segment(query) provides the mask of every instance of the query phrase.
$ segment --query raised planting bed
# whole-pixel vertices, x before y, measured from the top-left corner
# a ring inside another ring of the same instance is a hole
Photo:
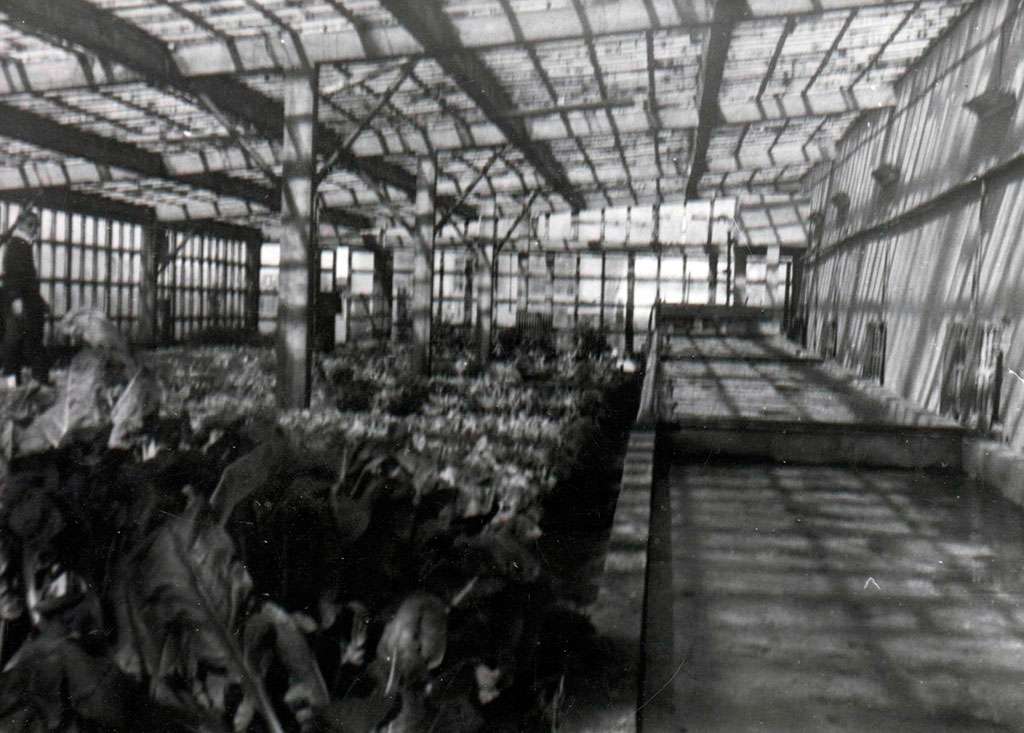
[[[132,355],[109,333],[83,333],[83,347],[52,391],[28,388],[7,395],[0,421],[9,459],[0,494],[0,730],[137,731],[479,731],[558,730],[561,713],[593,663],[593,630],[578,612],[588,593],[579,568],[595,560],[581,556],[580,527],[607,532],[614,500],[614,450],[626,431],[631,382],[606,363],[587,364],[571,382],[526,388],[500,369],[486,379],[452,378],[430,381],[415,411],[382,399],[363,411],[338,410],[339,394],[359,372],[338,379],[326,363],[313,410],[277,414],[269,411],[273,385],[269,352],[246,348],[178,350]],[[384,372],[375,387],[402,384],[394,370]],[[453,396],[472,408],[458,411]]]

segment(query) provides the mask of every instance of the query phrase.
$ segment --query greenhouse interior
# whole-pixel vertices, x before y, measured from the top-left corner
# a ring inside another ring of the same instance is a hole
[[[567,733],[1023,731],[1024,723],[1024,1],[1003,0],[0,0],[0,733]]]

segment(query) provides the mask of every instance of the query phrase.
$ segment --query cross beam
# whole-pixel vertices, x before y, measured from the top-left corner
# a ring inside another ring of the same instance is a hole
[[[48,0],[42,3],[31,0],[0,0],[0,9],[10,20],[19,21],[48,35],[69,41],[106,61],[121,64],[151,84],[176,89],[191,96],[210,101],[222,112],[271,140],[281,139],[284,128],[284,113],[280,103],[232,77],[212,75],[189,79],[186,60],[175,56],[162,41],[139,27],[85,0]],[[411,196],[415,194],[415,176],[400,166],[378,159],[359,158],[348,150],[336,156],[338,165],[382,183],[395,187]],[[320,152],[328,157],[344,147],[344,140],[326,125],[319,125]],[[463,206],[460,215],[475,216],[475,208]]]
[[[391,60],[424,55],[424,49],[410,31],[400,26],[380,25],[373,27],[347,28],[325,32],[318,30],[274,39],[270,44],[265,35],[214,37],[202,42],[185,44],[168,54],[180,74],[192,77],[211,75],[277,71],[300,64],[325,64]],[[660,19],[653,19],[644,2],[619,2],[613,12],[593,13],[585,30],[573,7],[516,12],[520,33],[516,34],[501,15],[469,14],[450,21],[466,49],[492,49],[560,41],[572,41],[659,30],[699,30],[710,25],[705,3],[675,1],[671,3],[681,10],[673,14],[662,11],[669,3],[658,3]],[[0,59],[0,93],[51,90],[130,82],[146,77],[132,68],[115,67],[101,59],[84,58],[69,54],[62,58],[40,63],[27,63],[12,59]],[[781,3],[758,3],[750,17],[764,19],[821,14],[822,10],[837,11],[884,5],[878,0],[787,0]],[[79,24],[91,16],[64,16],[59,2],[28,0],[1,0],[0,10],[11,15],[36,5],[35,14],[52,18],[57,26]],[[130,55],[137,59],[146,59],[146,44],[132,37]]]
[[[719,94],[734,27],[749,11],[746,0],[719,0],[715,5],[712,25],[707,34],[698,89],[698,126],[694,135],[686,193],[687,199],[697,198],[701,179],[707,169],[707,154],[713,130],[722,120],[722,113],[719,104]]]
[[[0,135],[68,156],[84,158],[99,165],[123,169],[143,177],[159,179],[205,189],[221,196],[233,197],[263,206],[277,212],[280,207],[279,196],[273,188],[218,172],[210,172],[175,176],[168,169],[161,155],[132,144],[108,138],[56,122],[48,118],[7,105],[0,104]]]
[[[381,4],[410,32],[429,54],[434,55],[439,65],[477,105],[486,116],[498,127],[509,142],[516,146],[547,183],[549,188],[561,195],[573,209],[583,208],[584,202],[569,180],[565,172],[546,143],[533,141],[522,119],[511,115],[518,107],[492,70],[473,52],[463,47],[458,30],[438,2],[425,0],[413,3],[402,0],[381,0]]]

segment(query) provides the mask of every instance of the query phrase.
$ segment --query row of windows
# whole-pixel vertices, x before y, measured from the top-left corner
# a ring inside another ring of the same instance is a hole
[[[141,295],[140,284],[143,280],[143,226],[111,219],[42,208],[40,215],[40,238],[34,253],[42,294],[51,308],[45,330],[49,339],[54,338],[54,325],[66,312],[82,307],[101,308],[128,337],[137,337],[140,331]],[[244,242],[212,236],[170,231],[160,264],[158,316],[163,319],[158,328],[165,339],[179,339],[194,331],[213,326],[244,326],[246,271],[246,247]],[[0,231],[8,231],[17,219],[21,207],[12,203],[0,203]]]

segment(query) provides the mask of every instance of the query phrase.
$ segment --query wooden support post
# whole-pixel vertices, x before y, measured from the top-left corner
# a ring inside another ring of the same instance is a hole
[[[407,293],[403,295],[403,291],[394,287],[392,295],[390,318],[390,344],[395,345],[400,344],[400,322],[401,310],[400,306],[403,302],[407,303]]]
[[[766,264],[766,287],[767,291],[768,305],[773,308],[781,308],[783,303],[784,295],[780,290],[782,286],[780,274],[780,257],[781,253],[779,245],[767,247]]]
[[[605,327],[605,311],[606,289],[606,255],[603,251],[601,254],[601,269],[600,292],[599,326],[599,330],[603,335]]]
[[[733,280],[733,304],[736,306],[744,306],[747,301],[747,280],[746,271],[747,259],[746,250],[739,248],[734,249],[733,265],[734,269]]]
[[[259,331],[260,303],[261,298],[260,291],[260,274],[262,238],[254,238],[245,242],[246,253],[245,268],[245,292],[244,315],[245,330],[255,333]]]
[[[309,405],[312,352],[314,288],[315,259],[314,220],[313,213],[315,191],[318,72],[314,70],[286,74],[284,81],[284,107],[285,121],[282,150],[283,161],[279,285],[279,303],[277,323],[277,402],[281,408],[303,408]]]
[[[477,257],[474,253],[476,248],[471,247],[467,247],[464,267],[463,296],[463,326],[468,329],[472,327],[474,310],[474,295],[476,287],[476,282],[480,277],[476,274],[483,271],[477,265]]]
[[[804,258],[795,256],[792,263],[790,298],[790,326],[788,335],[792,338],[800,341],[806,347],[806,322],[803,315],[804,297],[803,291],[804,279]]]
[[[518,266],[517,299],[517,311],[524,313],[528,312],[529,298],[530,273],[529,252],[519,252],[517,260]]]
[[[682,301],[685,305],[689,303],[689,288],[688,265],[688,257],[684,249],[682,256],[683,263],[682,266],[682,280],[681,284],[682,290]]]
[[[707,251],[708,263],[708,291],[707,302],[710,306],[716,304],[717,300],[718,274],[718,250],[710,247]]]
[[[577,254],[575,257],[575,277],[574,294],[573,317],[573,328],[579,330],[579,316],[581,280],[581,255]]]
[[[145,225],[142,229],[142,279],[139,285],[139,297],[140,307],[138,329],[138,340],[145,345],[155,345],[158,341],[157,302],[158,260],[160,251],[166,244],[166,231],[157,225]]]
[[[625,313],[625,353],[632,354],[634,350],[634,315],[635,301],[634,297],[635,285],[635,253],[629,252],[627,259],[627,291]]]
[[[492,260],[493,252],[489,255],[486,246],[480,245],[478,249],[478,258],[475,269],[474,285],[476,292],[477,324],[479,359],[482,366],[486,366],[489,362],[491,353],[491,343],[494,289],[494,279],[493,274],[496,263]]]
[[[439,270],[438,277],[436,319],[438,323],[443,323],[443,312],[445,296],[445,273],[446,249],[442,248],[439,252]]]
[[[431,346],[434,246],[434,229],[436,182],[437,172],[435,159],[430,156],[421,156],[417,162],[416,217],[414,276],[412,301],[413,339],[416,351],[415,367],[421,375],[429,375],[431,366]]]
[[[660,247],[656,250],[656,271],[655,294],[655,304],[659,303],[661,298],[662,263],[662,253]]]
[[[733,263],[733,243],[731,238],[727,241],[726,250],[725,291],[724,293],[725,305],[730,305],[732,301],[733,278],[734,274]]]
[[[551,318],[553,325],[555,312],[554,302],[555,296],[555,257],[553,253],[546,253],[545,258],[546,276],[543,289],[546,311]]]

